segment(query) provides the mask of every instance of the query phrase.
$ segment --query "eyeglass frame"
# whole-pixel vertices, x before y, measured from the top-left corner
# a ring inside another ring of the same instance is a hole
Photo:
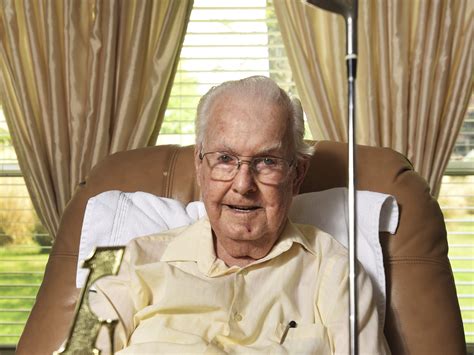
[[[284,158],[271,155],[266,155],[244,156],[240,156],[230,152],[224,151],[212,151],[203,153],[201,148],[198,158],[203,162],[204,157],[209,154],[213,154],[217,153],[226,154],[231,156],[237,158],[237,162],[234,176],[227,180],[218,180],[221,181],[232,181],[236,177],[239,170],[242,164],[248,164],[253,176],[256,180],[261,182],[258,177],[261,174],[257,171],[252,163],[255,158],[272,158],[282,160],[288,164],[288,171],[286,177],[281,181],[283,181],[287,178],[292,167],[297,166],[294,164],[297,159],[288,160]],[[249,160],[245,160],[240,158],[252,158]],[[213,169],[211,166],[211,171]]]

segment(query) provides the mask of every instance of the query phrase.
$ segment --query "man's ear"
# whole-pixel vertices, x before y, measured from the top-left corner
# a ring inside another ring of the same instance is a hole
[[[310,156],[304,156],[304,157],[297,160],[296,166],[295,168],[296,174],[293,181],[293,195],[297,195],[299,192],[302,183],[305,177],[310,165]]]
[[[201,187],[201,175],[202,161],[199,156],[201,151],[201,146],[200,144],[196,144],[194,150],[194,163],[196,176],[196,180],[199,187]]]

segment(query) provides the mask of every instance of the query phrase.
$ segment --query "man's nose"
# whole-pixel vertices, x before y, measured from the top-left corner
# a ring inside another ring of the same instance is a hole
[[[253,173],[249,162],[245,161],[241,161],[238,167],[237,173],[233,181],[233,190],[238,193],[242,195],[249,194],[247,193],[256,191],[257,187]]]

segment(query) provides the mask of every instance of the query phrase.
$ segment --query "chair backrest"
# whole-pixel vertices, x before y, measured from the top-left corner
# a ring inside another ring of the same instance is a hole
[[[387,307],[385,333],[393,354],[462,354],[466,352],[463,328],[452,272],[447,256],[448,249],[444,221],[438,203],[430,194],[428,185],[413,169],[409,161],[401,155],[389,149],[359,146],[357,150],[357,188],[390,194],[396,197],[400,210],[400,223],[395,236],[380,232],[380,240],[383,248],[387,285]],[[177,199],[186,204],[199,199],[199,189],[195,181],[193,159],[193,147],[159,146],[117,153],[108,157],[94,168],[85,182],[81,183],[63,215],[55,243],[48,261],[43,282],[17,349],[17,354],[49,354],[60,346],[68,331],[79,291],[75,288],[75,277],[80,233],[87,199],[106,190],[145,191],[156,195]],[[320,140],[316,145],[309,172],[302,186],[302,193],[347,186],[347,144]]]

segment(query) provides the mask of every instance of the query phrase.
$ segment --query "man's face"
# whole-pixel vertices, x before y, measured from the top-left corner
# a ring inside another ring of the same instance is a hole
[[[217,181],[210,178],[211,171],[207,159],[199,160],[199,150],[202,149],[202,153],[219,151],[231,153],[238,156],[250,157],[261,155],[269,155],[286,159],[290,161],[295,158],[292,148],[291,134],[287,114],[281,107],[273,104],[229,96],[221,96],[213,105],[207,126],[203,147],[196,147],[195,160],[198,179],[207,213],[218,244],[222,245],[232,257],[248,256],[254,258],[260,258],[267,254],[283,230],[293,194],[297,193],[306,169],[295,168],[296,162],[292,166],[287,178],[277,184],[263,184],[255,178],[248,164],[242,164],[234,179],[230,181]]]

